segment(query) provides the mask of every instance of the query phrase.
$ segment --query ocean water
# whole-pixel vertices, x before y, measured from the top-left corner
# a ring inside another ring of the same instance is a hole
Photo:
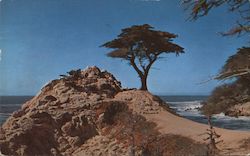
[[[205,100],[208,97],[204,96],[160,96],[161,98],[169,104],[171,108],[175,110],[179,115],[194,121],[201,123],[207,124],[207,119],[204,115],[203,116],[199,110],[202,106],[201,101]],[[239,130],[250,131],[250,117],[237,117],[239,118],[225,116],[224,114],[217,114],[212,117],[212,121],[213,125],[218,127],[235,130]],[[17,110],[21,108],[21,105],[32,98],[32,96],[0,96],[0,124],[1,126],[11,114],[12,113]]]
[[[201,102],[207,98],[206,96],[161,96],[162,99],[168,103],[170,107],[176,111],[179,115],[194,121],[201,123],[207,124],[207,119],[204,115],[203,116],[199,110],[202,106]],[[212,122],[214,126],[227,129],[236,130],[250,131],[250,117],[237,117],[239,118],[226,116],[222,113],[221,114],[217,114],[212,116]]]
[[[2,125],[5,120],[15,111],[21,108],[21,105],[32,98],[32,96],[0,96],[0,125]]]

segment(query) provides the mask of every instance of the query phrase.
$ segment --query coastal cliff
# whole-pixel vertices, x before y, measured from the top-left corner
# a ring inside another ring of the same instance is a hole
[[[249,118],[250,114],[250,102],[246,102],[246,103],[235,105],[226,110],[225,114],[229,116],[239,117],[240,116],[248,116]]]
[[[215,88],[211,95],[208,98],[202,108],[203,113],[208,115],[215,114],[223,113],[226,115],[235,117],[242,116],[250,116],[250,108],[249,104],[250,100],[250,87],[249,83],[250,81],[250,77],[249,75],[245,75],[228,84],[224,84]]]
[[[2,154],[7,155],[79,155],[128,155],[132,154],[139,155],[145,154],[152,155],[160,153],[164,155],[175,154],[183,154],[187,152],[191,154],[204,154],[205,150],[204,145],[198,143],[188,138],[177,135],[163,135],[157,129],[155,123],[147,120],[144,115],[147,114],[156,114],[162,111],[171,111],[167,105],[157,97],[152,95],[148,92],[144,91],[122,89],[121,84],[113,75],[96,67],[91,67],[84,70],[77,70],[69,72],[69,75],[62,75],[62,78],[52,81],[42,88],[40,93],[32,99],[24,104],[21,109],[13,113],[3,125],[0,130],[0,149]]]
[[[41,155],[62,156],[66,155],[85,156],[98,155],[102,156],[121,155],[125,156],[134,155],[138,156],[145,155],[161,155],[165,156],[172,155],[206,155],[207,148],[201,134],[206,132],[207,125],[199,124],[176,115],[168,106],[164,101],[148,92],[134,89],[123,89],[120,82],[111,74],[96,67],[90,67],[84,70],[75,70],[68,72],[68,75],[61,75],[61,78],[52,81],[42,88],[40,92],[32,99],[24,104],[21,109],[13,113],[2,126],[0,129],[0,150],[3,155],[15,155],[26,156]],[[223,143],[218,147],[233,149],[236,154],[246,154],[250,152],[248,146],[243,147],[241,143],[245,139],[250,138],[250,134],[246,132],[233,131],[216,128],[217,132],[222,135]]]

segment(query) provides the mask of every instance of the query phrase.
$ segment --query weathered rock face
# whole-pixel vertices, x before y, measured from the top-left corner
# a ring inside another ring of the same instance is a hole
[[[236,105],[235,105],[230,108],[226,110],[225,115],[237,117],[240,116],[250,116],[250,102],[245,103]]]
[[[167,106],[163,107],[163,101],[147,92],[134,90],[122,91],[120,82],[115,79],[113,75],[105,71],[103,72],[96,67],[91,67],[85,70],[70,71],[68,76],[52,81],[41,89],[40,93],[32,99],[23,105],[21,109],[13,113],[0,129],[0,150],[2,154],[11,155],[51,155],[55,156],[66,155],[130,155],[132,151],[137,155],[147,154],[152,156],[155,151],[159,151],[157,144],[157,139],[162,142],[162,140],[167,140],[172,137],[162,136],[156,129],[156,125],[147,121],[142,115],[156,113],[165,109],[170,110]],[[161,153],[171,153],[185,152],[183,147],[177,147],[176,141],[172,146],[176,148],[168,149],[169,142],[165,144],[158,142],[162,145]],[[197,145],[190,140],[184,138],[188,145]],[[189,154],[193,152],[190,147]]]
[[[248,106],[247,106],[250,101],[250,75],[244,75],[246,76],[241,76],[237,78],[234,82],[228,84],[224,84],[215,88],[212,93],[204,103],[202,107],[202,109],[203,113],[207,115],[223,113],[230,116],[239,116],[241,115],[246,116],[250,116],[249,111],[250,111]]]
[[[41,89],[41,93],[23,105],[22,109],[13,113],[11,117],[3,124],[0,134],[0,149],[3,154],[14,155],[40,155],[44,154],[49,155],[59,155],[72,153],[75,149],[77,147],[84,143],[85,141],[99,133],[95,123],[98,116],[97,110],[102,107],[104,98],[106,100],[114,97],[121,89],[120,83],[113,76],[113,75],[107,72],[102,72],[96,67],[90,67],[90,68],[57,80],[54,80]]]

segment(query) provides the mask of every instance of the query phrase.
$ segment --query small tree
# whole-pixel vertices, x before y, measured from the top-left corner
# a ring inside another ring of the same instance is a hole
[[[223,140],[219,140],[219,139],[221,136],[216,132],[214,127],[212,123],[212,115],[216,113],[216,108],[212,107],[214,106],[211,107],[211,105],[207,105],[207,103],[204,103],[202,110],[202,112],[207,118],[208,129],[206,129],[206,132],[200,135],[207,135],[205,136],[207,137],[202,140],[207,141],[207,156],[213,156],[218,155],[219,150],[217,146],[220,142],[223,142]],[[205,105],[205,109],[204,107]]]
[[[208,151],[208,156],[209,156],[212,155],[210,156],[216,155],[219,150],[217,147],[217,144],[221,142],[223,142],[223,140],[216,141],[218,140],[216,139],[218,139],[222,136],[218,134],[217,134],[212,124],[211,120],[211,116],[208,116],[208,121],[209,129],[207,129],[207,133],[208,137],[205,139],[203,140],[207,141],[205,140],[209,140],[208,145],[207,143]]]
[[[167,32],[153,30],[152,31],[153,27],[147,24],[142,25],[135,25],[131,27],[123,29],[121,34],[117,38],[102,45],[104,47],[115,49],[115,50],[108,53],[108,57],[120,58],[128,61],[131,66],[135,69],[139,76],[141,81],[141,90],[147,90],[147,79],[150,69],[155,61],[159,59],[161,54],[166,53],[174,53],[177,55],[184,52],[182,47],[176,44],[172,43],[172,39],[177,37],[177,35]]]

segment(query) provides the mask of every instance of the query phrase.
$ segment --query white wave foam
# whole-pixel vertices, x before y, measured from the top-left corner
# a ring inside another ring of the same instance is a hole
[[[170,105],[170,107],[176,110],[178,114],[185,116],[203,116],[200,111],[200,108],[203,106],[202,101],[195,100],[197,101],[191,101],[173,102],[168,102]],[[213,115],[213,119],[214,118],[217,120],[225,120],[223,121],[233,120],[250,121],[250,117],[243,116],[235,117],[226,116],[224,113],[219,113],[221,114],[217,114]]]
[[[248,121],[249,120],[250,122],[250,117],[243,116],[235,117],[226,116],[224,113],[219,113],[221,114],[217,114],[213,115],[214,118],[218,120],[241,120]]]
[[[204,123],[204,119],[206,122],[206,117],[202,114],[201,113],[200,109],[202,106],[203,105],[201,101],[184,101],[180,102],[168,102],[169,106],[175,110],[176,110],[176,113],[186,118],[188,118],[197,122],[199,122]],[[250,117],[241,116],[237,117],[233,117],[227,116],[223,113],[219,113],[221,114],[216,114],[212,116],[212,121],[216,126],[224,128],[241,130],[245,130],[249,131],[250,129],[250,125],[249,127],[250,121]]]
[[[185,101],[187,102],[183,101],[185,102],[169,102],[171,108],[178,110],[176,111],[184,112],[182,111],[188,112],[193,111],[191,112],[195,111],[194,112],[200,111],[199,110],[202,106],[201,101]]]

